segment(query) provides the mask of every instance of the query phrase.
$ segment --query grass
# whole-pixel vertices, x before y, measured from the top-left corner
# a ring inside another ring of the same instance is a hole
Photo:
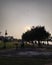
[[[14,45],[18,42],[6,42],[6,49],[9,49],[16,48],[16,45]],[[52,53],[52,44],[49,48],[47,45],[44,49],[43,46],[41,49],[44,51],[51,51]],[[0,43],[0,50],[3,49],[4,44],[1,40]],[[34,47],[28,44],[23,46],[26,48],[32,48]],[[39,47],[35,46],[35,48],[39,49]]]
[[[15,42],[7,42],[6,44],[6,48],[15,48]],[[3,48],[4,43],[2,42],[0,42],[0,48]]]
[[[38,58],[25,58],[19,57],[21,58],[17,57],[0,57],[0,65],[44,65],[44,64],[52,62],[52,59],[48,59]]]

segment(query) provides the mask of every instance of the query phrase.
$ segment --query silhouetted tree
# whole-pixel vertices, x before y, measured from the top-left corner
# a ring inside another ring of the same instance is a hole
[[[23,33],[22,37],[23,41],[30,41],[30,33],[32,32],[28,31],[24,33]]]
[[[0,40],[3,41],[4,40],[4,36],[0,36]]]
[[[34,34],[34,39],[38,41],[38,45],[40,46],[41,45],[41,41],[45,41],[46,40],[50,37],[50,33],[46,31],[45,27],[44,26],[40,27],[42,26],[38,26],[34,29],[34,33],[33,36]]]
[[[50,37],[50,33],[46,31],[45,27],[43,26],[39,26],[35,27],[31,27],[33,28],[29,31],[25,32],[22,36],[22,40],[27,41],[32,41],[32,44],[34,40],[37,40],[38,42],[38,46],[41,46],[41,41],[45,41],[46,40]]]

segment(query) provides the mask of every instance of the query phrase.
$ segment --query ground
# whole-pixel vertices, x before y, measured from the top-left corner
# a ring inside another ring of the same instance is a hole
[[[37,48],[35,49],[35,48],[17,48],[17,49],[15,48],[14,43],[11,42],[6,44],[7,47],[6,49],[2,49],[3,43],[0,44],[0,65],[46,65],[52,63],[52,48]],[[33,56],[30,56],[30,54],[31,54],[35,52],[35,53],[40,53],[40,55],[35,55],[35,56],[33,55]],[[27,55],[24,55],[22,56],[22,55],[17,55],[22,52],[23,54],[25,53],[26,54],[27,53]],[[48,52],[50,52],[51,55],[50,55],[49,54],[47,55]],[[46,55],[43,55],[43,54],[46,54]],[[29,51],[30,51],[30,52]],[[43,52],[43,53],[42,53]],[[27,56],[28,55],[28,56]]]
[[[52,59],[42,58],[32,58],[28,57],[30,58],[26,57],[0,57],[0,65],[43,65],[48,64],[52,62]]]

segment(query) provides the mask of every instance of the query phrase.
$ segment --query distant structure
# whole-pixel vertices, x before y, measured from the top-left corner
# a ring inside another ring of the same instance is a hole
[[[5,36],[9,35],[8,34],[6,29],[5,32]]]
[[[13,41],[14,39],[14,37],[12,36],[8,36],[8,33],[6,29],[4,35],[5,36],[1,35],[2,31],[1,33],[0,31],[0,41],[8,41],[6,42],[10,41]]]

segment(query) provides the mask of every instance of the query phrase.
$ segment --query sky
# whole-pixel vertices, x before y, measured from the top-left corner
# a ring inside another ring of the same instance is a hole
[[[46,30],[52,34],[52,0],[0,0],[0,32],[2,32],[1,35],[4,35],[6,29],[8,33],[8,35],[13,36],[16,38],[19,38],[17,39],[21,38],[22,35],[25,31],[33,26],[35,26],[35,27],[39,25],[44,26],[45,26]]]

